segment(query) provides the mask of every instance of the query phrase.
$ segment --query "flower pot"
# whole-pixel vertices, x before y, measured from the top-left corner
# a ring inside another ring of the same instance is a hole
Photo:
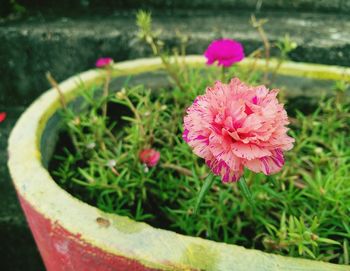
[[[9,141],[9,169],[22,207],[47,269],[51,271],[72,270],[231,270],[239,271],[269,270],[310,270],[325,271],[350,270],[349,266],[338,265],[296,258],[285,257],[232,245],[186,236],[169,231],[155,228],[143,223],[134,221],[126,217],[106,213],[75,198],[57,185],[46,168],[52,155],[59,127],[59,116],[56,111],[60,108],[59,97],[55,90],[51,89],[38,98],[21,116],[11,134]],[[315,78],[333,80],[350,77],[350,70],[338,67],[285,62],[278,73],[285,76],[297,76],[297,78]],[[162,69],[162,64],[158,58],[123,62],[115,65],[116,70],[115,77],[140,74],[142,80],[142,73],[151,73]],[[83,81],[85,85],[103,81],[103,72],[96,70],[91,70],[68,79],[59,85],[67,101],[73,101],[78,94],[78,83]],[[190,56],[185,59],[189,65],[204,65],[205,59],[200,56]],[[241,65],[251,65],[253,60],[246,59]],[[258,68],[264,68],[263,60],[256,63]],[[270,61],[272,70],[276,62]]]

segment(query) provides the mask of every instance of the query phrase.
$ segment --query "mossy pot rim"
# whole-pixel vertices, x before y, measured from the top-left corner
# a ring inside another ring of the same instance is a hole
[[[331,264],[304,259],[281,256],[241,247],[183,235],[166,230],[155,228],[145,223],[137,222],[125,217],[104,212],[79,200],[58,186],[42,163],[42,156],[40,151],[41,137],[46,124],[52,115],[60,108],[59,97],[55,89],[50,89],[33,102],[33,103],[21,116],[15,126],[9,138],[9,159],[8,164],[11,176],[19,197],[23,198],[42,216],[59,225],[72,234],[79,235],[83,241],[108,253],[137,261],[147,268],[166,270],[232,270],[233,265],[236,271],[245,270],[350,270],[349,266]],[[350,69],[342,67],[289,62],[285,62],[279,71],[280,74],[331,80],[350,79]],[[159,70],[163,68],[159,58],[151,58],[127,61],[114,64],[115,77]],[[81,81],[87,84],[103,80],[104,74],[102,70],[93,69],[67,79],[59,85],[67,100],[73,100],[77,95],[77,86]],[[186,56],[186,62],[192,66],[203,66],[206,60],[201,56]],[[97,221],[101,218],[108,221],[108,226],[101,226]],[[247,59],[239,65],[250,65],[255,60]],[[262,69],[265,65],[264,60],[260,60],[255,64]],[[270,64],[271,71],[277,65],[277,61],[271,59]]]

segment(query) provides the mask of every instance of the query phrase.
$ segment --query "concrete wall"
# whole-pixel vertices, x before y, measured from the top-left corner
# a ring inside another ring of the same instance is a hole
[[[96,59],[101,56],[111,56],[117,61],[140,57],[151,56],[148,47],[137,39],[137,29],[135,25],[135,11],[113,13],[112,15],[103,15],[71,17],[51,17],[37,16],[17,21],[6,21],[0,24],[0,72],[2,79],[0,83],[0,104],[12,106],[17,105],[27,105],[41,93],[49,87],[45,77],[45,72],[50,71],[60,81],[76,73],[93,67]],[[272,42],[277,40],[287,33],[300,45],[290,56],[291,60],[350,66],[350,15],[276,12],[257,13],[258,18],[268,18],[269,20],[265,27],[268,37]],[[260,38],[256,31],[249,23],[251,12],[233,12],[221,11],[219,17],[217,12],[203,11],[183,11],[175,13],[159,11],[154,13],[154,28],[163,30],[162,36],[170,49],[178,42],[175,33],[176,28],[189,36],[188,53],[202,54],[211,40],[222,36],[237,39],[243,43],[247,54],[262,45]]]
[[[94,12],[95,8],[102,9],[117,9],[146,8],[171,9],[175,8],[188,9],[229,9],[233,10],[240,9],[258,10],[265,11],[277,10],[302,11],[335,12],[346,13],[350,11],[350,0],[214,0],[194,0],[190,1],[182,0],[100,0],[64,0],[60,1],[50,0],[17,0],[17,3],[22,5],[28,11],[47,9],[66,11],[76,10],[77,11]],[[2,8],[0,11],[0,17],[15,11],[15,9],[9,0],[0,0],[0,4]]]

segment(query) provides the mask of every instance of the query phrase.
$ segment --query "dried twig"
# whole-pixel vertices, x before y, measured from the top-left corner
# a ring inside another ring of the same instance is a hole
[[[262,26],[268,21],[267,19],[263,19],[257,20],[255,16],[253,14],[251,17],[251,23],[253,27],[257,29],[260,36],[263,42],[265,50],[265,62],[266,60],[264,78],[263,77],[264,83],[267,83],[268,78],[268,74],[270,55],[270,51],[271,47],[270,43]]]
[[[46,75],[47,80],[48,80],[52,87],[56,89],[58,93],[60,98],[60,102],[63,108],[66,109],[66,103],[63,93],[60,88],[57,82],[53,77],[50,72],[47,72]]]
[[[186,176],[190,176],[193,177],[193,175],[192,171],[186,168],[176,165],[169,163],[160,164],[162,165],[160,166],[164,168],[172,169],[179,172],[180,173]],[[205,179],[207,176],[207,174],[204,175],[199,177],[201,179]]]

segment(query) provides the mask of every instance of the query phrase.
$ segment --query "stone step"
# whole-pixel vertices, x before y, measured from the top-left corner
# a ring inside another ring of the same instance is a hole
[[[0,109],[8,113],[5,121],[0,124],[0,196],[1,200],[0,209],[0,254],[1,270],[21,271],[25,270],[32,271],[37,271],[44,270],[42,261],[26,222],[18,201],[16,195],[13,185],[9,176],[9,173],[6,165],[7,161],[7,140],[9,133],[20,114],[24,111],[25,107],[8,107]]]
[[[111,56],[117,61],[139,57],[150,56],[150,51],[146,45],[137,39],[137,29],[135,25],[135,12],[127,11],[104,16],[46,18],[42,16],[33,17],[17,21],[5,21],[0,24],[0,73],[5,80],[0,80],[0,105],[27,105],[41,93],[49,87],[45,77],[45,72],[50,70],[57,80],[62,80],[76,73],[93,67],[96,59],[101,56]],[[350,66],[350,15],[336,14],[296,13],[280,12],[266,12],[257,14],[257,18],[265,18],[269,20],[265,27],[269,40],[275,41],[287,33],[300,45],[290,56],[291,60],[339,65]],[[211,40],[222,36],[237,39],[243,43],[247,54],[262,45],[261,40],[255,29],[249,24],[250,12],[236,12],[182,11],[174,12],[158,11],[153,13],[154,29],[163,29],[162,36],[170,47],[177,43],[175,32],[176,28],[189,36],[188,53],[202,53]]]
[[[144,8],[149,9],[160,9],[164,10],[175,9],[185,9],[196,10],[200,9],[215,10],[227,10],[234,11],[238,9],[244,9],[252,11],[280,10],[293,11],[332,12],[345,13],[350,11],[350,0],[287,0],[200,0],[185,1],[173,0],[150,0],[146,1],[142,0],[125,1],[95,0],[63,0],[59,1],[53,0],[32,1],[26,0],[17,1],[25,8],[25,14],[29,13],[38,12],[48,13],[53,12],[57,14],[59,12],[65,13],[70,12],[89,14],[94,13],[99,10],[105,10],[136,9]],[[5,0],[0,0],[0,4],[2,8],[0,11],[0,16],[4,16],[17,11],[11,7],[11,1]]]

